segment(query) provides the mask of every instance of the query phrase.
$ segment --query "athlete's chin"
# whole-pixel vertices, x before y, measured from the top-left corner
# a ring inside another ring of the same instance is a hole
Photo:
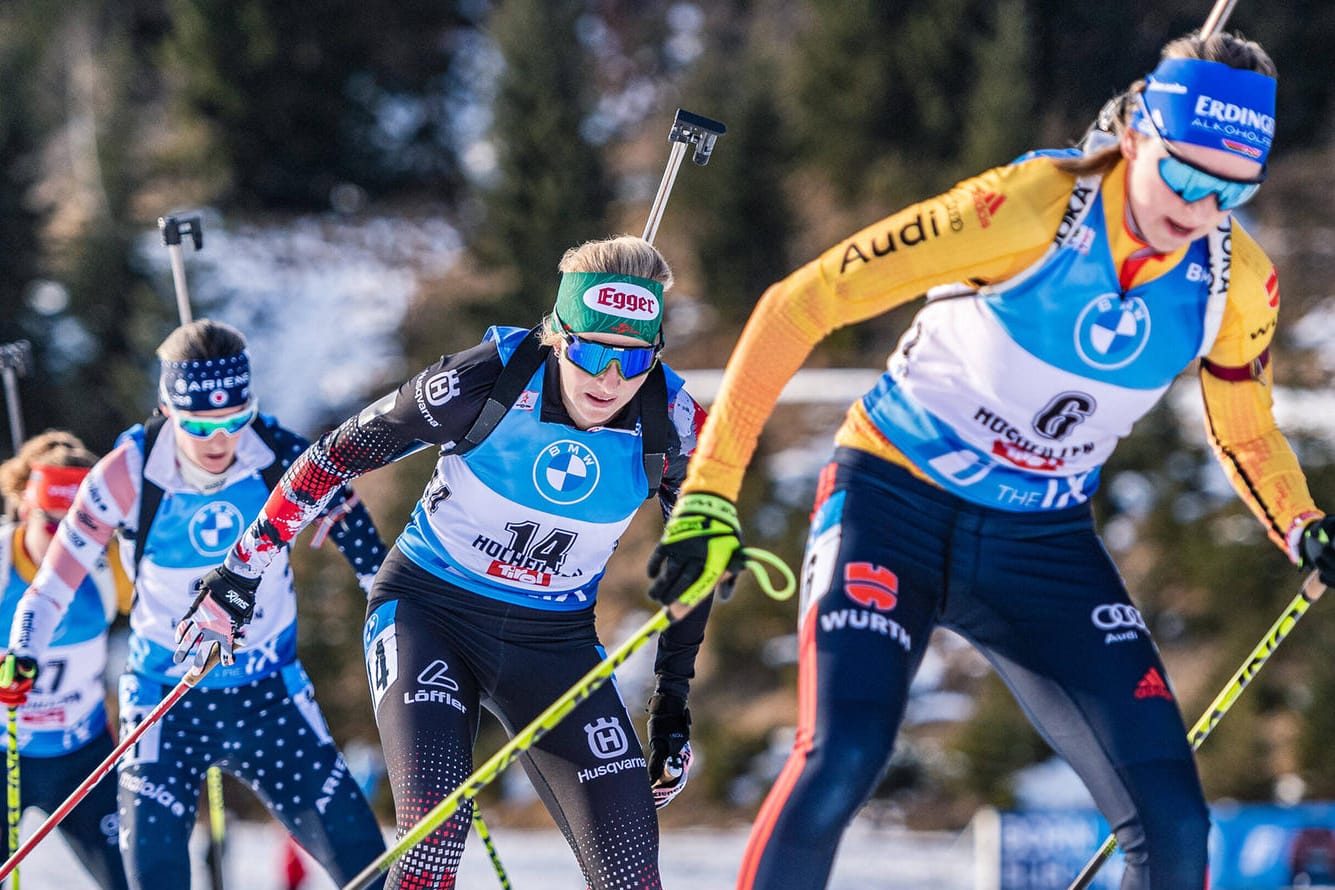
[[[579,419],[581,428],[586,429],[593,427],[606,425],[614,415],[614,412],[602,410],[598,411],[591,411],[585,410]]]
[[[226,456],[211,458],[204,458],[198,461],[201,468],[212,474],[219,474],[225,471],[228,467],[230,463],[230,457]]]
[[[1161,253],[1171,253],[1209,234],[1211,226],[1188,227],[1167,219],[1163,219],[1154,228],[1153,235],[1148,239],[1151,247]]]
[[[618,413],[622,406],[617,400],[608,401],[587,396],[582,399],[578,418],[583,428],[605,425]]]
[[[1195,235],[1183,235],[1165,230],[1155,237],[1149,240],[1150,246],[1156,251],[1162,254],[1168,254],[1176,251],[1195,240]]]

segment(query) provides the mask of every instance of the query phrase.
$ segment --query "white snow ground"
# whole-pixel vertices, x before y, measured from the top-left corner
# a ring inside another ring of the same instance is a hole
[[[857,822],[845,838],[829,890],[963,890],[974,887],[974,854],[970,835],[907,832]],[[660,859],[665,888],[697,890],[732,890],[747,831],[739,828],[675,830],[664,834]],[[491,825],[494,844],[515,890],[581,890],[585,886],[561,835],[557,831],[513,830]],[[274,823],[233,822],[228,825],[227,887],[249,890],[284,890],[279,870],[281,831]],[[22,886],[31,890],[97,890],[57,834],[47,838],[20,866]],[[493,890],[501,886],[479,839],[473,834],[466,847],[458,886],[464,890]],[[193,841],[194,889],[209,887],[203,860],[208,836],[197,830]],[[337,886],[314,865],[301,890],[328,890]],[[22,824],[24,838],[41,823],[31,812]]]

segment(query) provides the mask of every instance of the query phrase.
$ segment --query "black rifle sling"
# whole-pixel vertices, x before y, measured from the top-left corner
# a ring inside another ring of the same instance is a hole
[[[542,366],[552,348],[541,343],[541,325],[531,330],[519,344],[497,378],[478,417],[461,442],[456,443],[450,454],[462,454],[476,447],[490,435],[513,405],[534,373]]]

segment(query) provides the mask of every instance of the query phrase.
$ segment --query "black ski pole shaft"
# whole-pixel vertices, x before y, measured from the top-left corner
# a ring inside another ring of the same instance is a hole
[[[10,429],[14,452],[17,453],[24,439],[24,435],[20,397],[18,386],[18,378],[26,375],[32,364],[32,355],[31,344],[26,340],[21,340],[0,345],[0,374],[3,378]]]

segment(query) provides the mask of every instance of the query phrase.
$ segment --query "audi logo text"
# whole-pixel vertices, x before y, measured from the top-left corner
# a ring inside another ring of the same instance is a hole
[[[1123,628],[1131,628],[1148,631],[1146,624],[1138,609],[1133,606],[1125,604],[1103,604],[1096,607],[1091,614],[1091,619],[1094,626],[1101,630],[1108,631]]]

